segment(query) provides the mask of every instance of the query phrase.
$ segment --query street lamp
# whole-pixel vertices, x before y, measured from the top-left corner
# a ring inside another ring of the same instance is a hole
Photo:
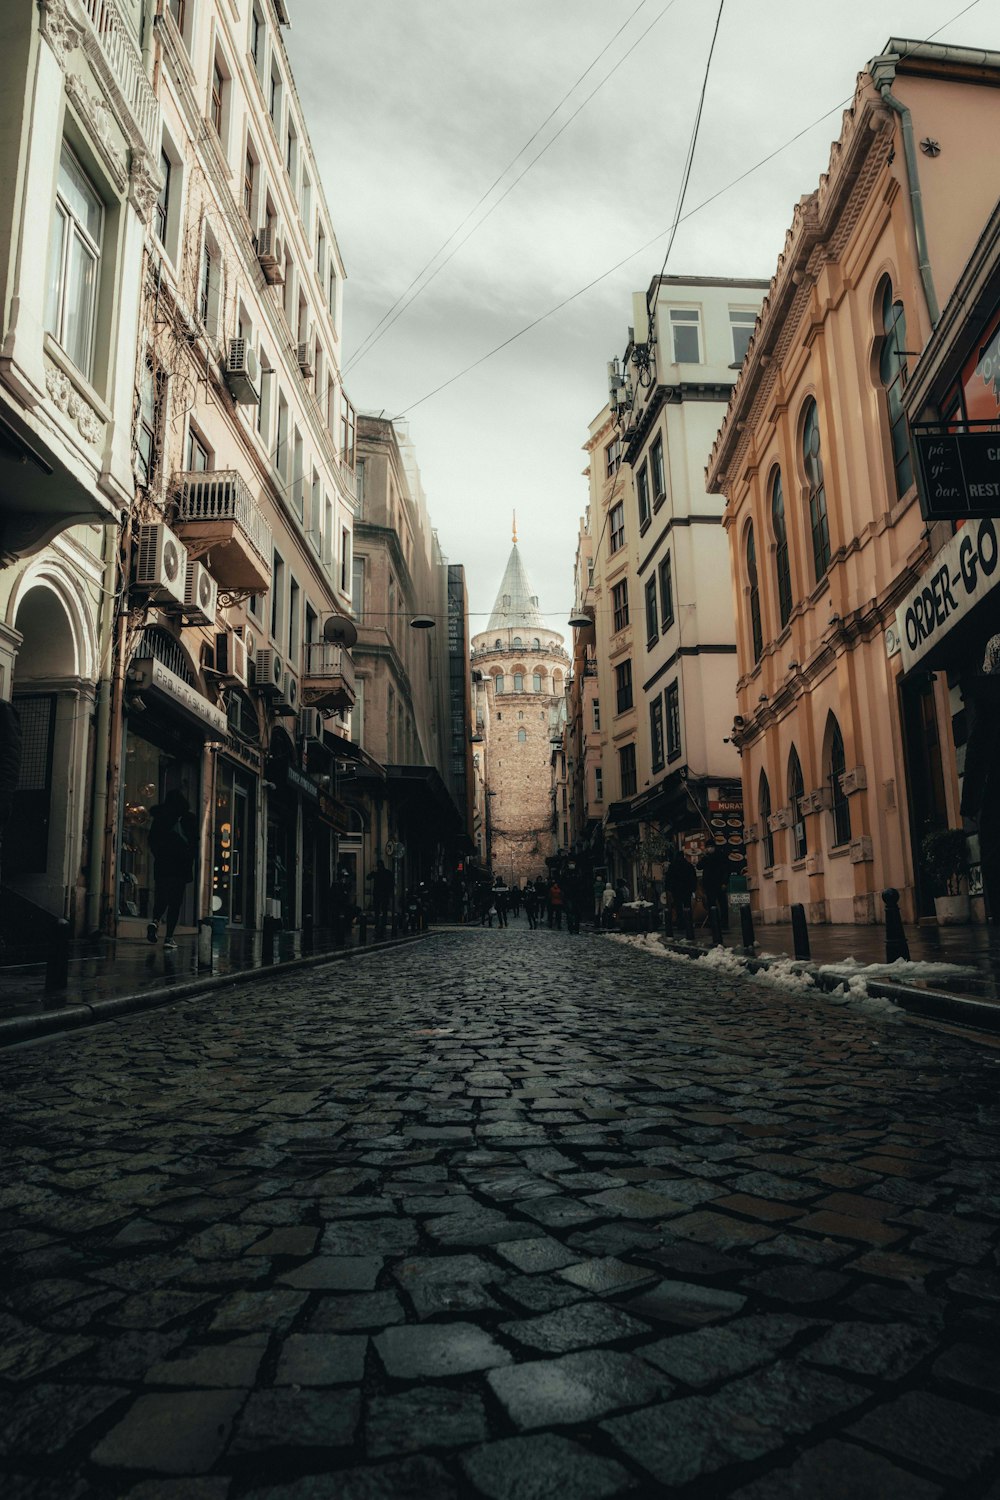
[[[417,629],[422,630],[436,627],[436,621],[433,616],[427,615],[417,614],[410,619],[409,624],[411,629]]]

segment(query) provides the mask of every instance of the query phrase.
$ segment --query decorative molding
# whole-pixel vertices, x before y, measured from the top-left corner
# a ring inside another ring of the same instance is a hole
[[[85,29],[70,16],[64,0],[38,0],[41,32],[48,42],[61,68],[65,71],[68,57],[81,43]]]
[[[865,765],[860,765],[842,774],[840,780],[842,790],[847,797],[857,792],[867,789],[867,777]]]
[[[864,863],[873,861],[873,842],[870,836],[863,836],[850,844],[850,859],[852,864]]]
[[[118,189],[123,191],[128,181],[129,173],[125,156],[113,139],[114,118],[106,102],[99,95],[91,93],[81,77],[75,73],[66,73],[66,93],[84,116],[93,133],[94,141]]]
[[[79,394],[69,377],[54,364],[46,360],[45,373],[46,388],[54,405],[74,422],[82,437],[89,443],[95,446],[102,440],[104,433],[104,423],[90,405]]]
[[[148,225],[163,182],[148,154],[133,152],[129,174],[129,200],[144,225]]]
[[[828,810],[832,804],[832,792],[828,786],[820,786],[804,796],[801,800],[801,805],[806,812],[817,812]]]
[[[792,816],[790,807],[785,807],[777,810],[770,815],[768,819],[768,827],[771,832],[777,832],[790,828],[792,823]]]

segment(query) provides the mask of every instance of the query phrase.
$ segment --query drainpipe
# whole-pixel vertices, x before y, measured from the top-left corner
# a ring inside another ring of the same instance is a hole
[[[101,924],[101,908],[109,782],[111,704],[114,684],[116,594],[117,572],[115,564],[119,535],[117,526],[105,526],[102,553],[102,580],[103,590],[98,632],[98,648],[101,660],[100,676],[97,686],[96,719],[94,740],[90,832],[90,850],[85,915],[85,930],[88,935],[99,931]]]
[[[894,74],[894,60],[881,59],[872,66],[872,77],[884,103],[899,116],[918,258],[918,265],[932,328],[937,326],[940,315],[929,255],[911,113],[907,107],[891,92],[891,78],[883,80],[886,73]]]

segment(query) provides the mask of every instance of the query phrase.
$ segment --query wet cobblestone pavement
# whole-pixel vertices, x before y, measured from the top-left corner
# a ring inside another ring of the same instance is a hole
[[[2,1057],[0,1464],[4,1499],[241,1500],[245,1496],[412,1500],[478,1495],[495,1500],[590,1500],[622,1494],[825,1500],[997,1500],[1000,1495],[1000,1050],[989,1044],[704,972],[697,963],[654,958],[603,938],[510,930],[448,933],[350,969],[315,970],[12,1050]]]

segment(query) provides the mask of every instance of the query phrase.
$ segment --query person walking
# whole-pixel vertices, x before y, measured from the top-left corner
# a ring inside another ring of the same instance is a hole
[[[493,901],[498,918],[498,926],[506,928],[508,924],[507,919],[509,892],[501,877],[497,877],[492,893]]]
[[[665,882],[670,892],[674,908],[675,920],[680,923],[684,909],[691,906],[697,885],[697,875],[690,861],[681,849],[677,849],[665,873]]]
[[[393,873],[388,870],[383,860],[378,858],[375,872],[371,872],[373,905],[376,932],[384,934],[387,916],[391,914],[393,903],[395,883]]]
[[[551,915],[550,925],[561,931],[564,900],[563,889],[555,878],[549,887],[549,899]]]
[[[537,929],[538,893],[533,883],[529,882],[526,886],[523,893],[523,906],[528,920],[529,930]]]
[[[608,928],[612,925],[612,921],[617,899],[616,891],[609,878],[605,884],[601,900],[601,918],[603,927]]]
[[[148,845],[153,858],[154,900],[150,919],[147,926],[147,940],[152,943],[157,943],[159,922],[166,918],[164,949],[173,949],[177,947],[174,935],[186,887],[193,878],[198,836],[198,824],[183,793],[175,788],[168,793],[163,802],[152,809]]]

